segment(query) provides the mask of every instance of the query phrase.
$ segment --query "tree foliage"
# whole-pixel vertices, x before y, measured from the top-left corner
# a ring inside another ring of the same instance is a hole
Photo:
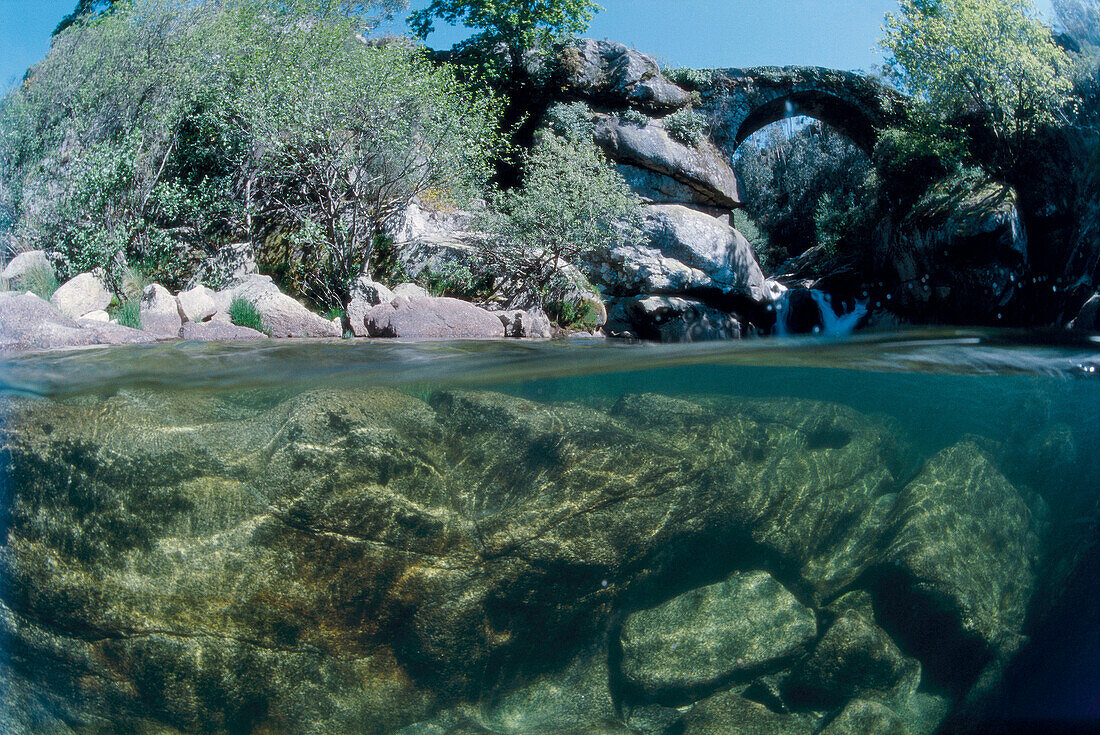
[[[1011,165],[1013,157],[1035,132],[1062,119],[1072,85],[1064,74],[1067,62],[1066,53],[1054,42],[1050,30],[1037,19],[1030,0],[900,0],[900,13],[887,15],[882,44],[889,54],[888,71],[901,87],[924,102],[923,113],[938,121],[975,117],[994,138],[1002,160],[997,165]]]
[[[394,0],[355,3],[332,0],[116,0],[112,12],[90,15],[57,34],[51,52],[0,105],[0,236],[55,253],[63,275],[102,266],[119,289],[123,267],[136,265],[168,285],[182,285],[199,262],[227,243],[260,241],[270,232],[285,232],[294,243],[280,267],[304,293],[329,306],[340,301],[350,279],[369,268],[373,240],[400,205],[431,186],[457,199],[484,181],[494,136],[495,102],[464,89],[447,69],[435,67],[419,51],[363,42],[361,30],[396,6]]]
[[[496,277],[500,292],[511,300],[522,297],[540,305],[559,300],[566,294],[577,289],[569,274],[575,272],[585,254],[640,240],[641,203],[592,141],[567,139],[547,132],[528,155],[523,187],[500,194],[482,225],[488,234],[480,249],[481,261],[484,268]]]
[[[592,0],[514,0],[506,2],[499,0],[432,0],[427,8],[414,12],[409,19],[410,26],[417,37],[425,39],[434,31],[434,20],[438,18],[451,25],[460,23],[479,32],[466,43],[490,49],[501,43],[509,54],[513,67],[519,69],[526,51],[546,46],[557,37],[580,33],[586,30],[593,16],[601,8]]]

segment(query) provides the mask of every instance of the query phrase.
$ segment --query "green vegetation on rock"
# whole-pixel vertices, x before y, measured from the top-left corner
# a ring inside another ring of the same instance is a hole
[[[127,300],[122,303],[113,311],[111,315],[120,325],[139,330],[143,328],[140,309],[140,303],[135,300]]]
[[[235,325],[249,328],[270,335],[270,331],[264,322],[262,316],[253,304],[249,301],[243,298],[233,298],[229,310],[230,321]]]

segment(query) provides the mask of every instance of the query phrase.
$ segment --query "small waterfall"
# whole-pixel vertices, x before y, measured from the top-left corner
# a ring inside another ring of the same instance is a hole
[[[844,336],[852,333],[868,312],[866,301],[857,302],[851,312],[839,313],[833,307],[830,296],[823,292],[811,289],[791,289],[782,293],[775,302],[776,320],[774,336],[786,336],[809,333],[833,336]]]

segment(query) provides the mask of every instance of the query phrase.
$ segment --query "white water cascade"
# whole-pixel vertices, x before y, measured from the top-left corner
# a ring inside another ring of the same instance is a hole
[[[805,291],[816,306],[820,316],[821,325],[813,328],[815,334],[821,334],[831,336],[843,336],[851,334],[868,311],[866,301],[858,301],[850,312],[839,313],[833,308],[830,295],[816,290],[810,289]],[[778,336],[789,336],[796,333],[792,328],[792,320],[793,312],[791,298],[799,290],[792,289],[783,292],[775,302],[776,322],[774,334]]]

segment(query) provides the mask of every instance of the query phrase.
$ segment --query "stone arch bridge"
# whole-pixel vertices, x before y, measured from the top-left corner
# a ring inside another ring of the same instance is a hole
[[[902,120],[907,112],[904,96],[872,78],[856,73],[816,67],[790,66],[713,70],[699,75],[707,78],[705,82],[694,86],[702,98],[702,106],[710,121],[713,141],[731,154],[747,138],[767,125],[792,116],[804,115],[820,120],[842,132],[868,153],[872,150],[879,131]]]

